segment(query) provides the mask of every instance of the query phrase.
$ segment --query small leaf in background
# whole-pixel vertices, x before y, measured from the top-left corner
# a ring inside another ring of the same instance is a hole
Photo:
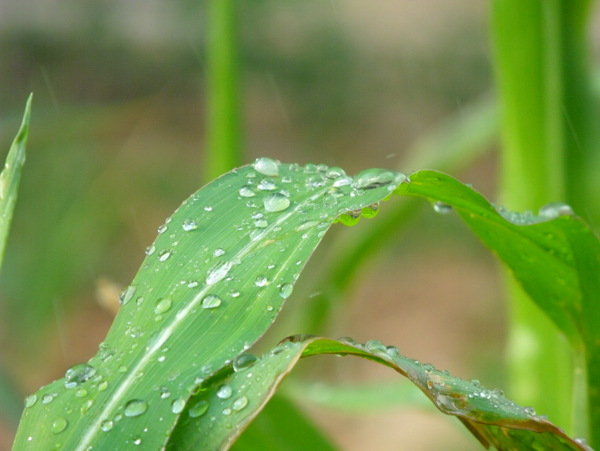
[[[300,357],[328,354],[341,355],[352,355],[365,358],[390,367],[406,377],[422,391],[441,412],[457,417],[485,447],[493,446],[500,450],[556,449],[567,450],[590,450],[582,440],[574,440],[566,436],[562,430],[535,413],[533,408],[520,406],[505,398],[501,391],[487,389],[475,380],[468,382],[452,376],[446,371],[439,371],[429,364],[423,364],[401,355],[396,347],[384,345],[376,340],[371,340],[363,345],[348,339],[336,340],[316,337],[299,336],[290,338],[254,362],[252,366],[241,371],[235,371],[235,362],[224,369],[219,376],[205,382],[198,393],[192,397],[176,428],[169,445],[173,449],[193,449],[226,448],[239,436],[243,429],[259,412],[274,393],[283,378],[294,368]],[[201,414],[197,415],[197,406],[202,406]]]
[[[186,201],[158,230],[158,238],[146,251],[147,255],[137,276],[121,295],[122,307],[98,354],[87,362],[70,368],[63,379],[53,382],[28,398],[14,449],[37,449],[59,445],[66,449],[111,448],[128,449],[143,444],[164,445],[192,393],[206,379],[215,376],[226,363],[251,346],[269,327],[292,290],[301,270],[329,227],[339,215],[347,211],[358,212],[388,197],[406,177],[398,172],[377,169],[365,170],[352,179],[341,169],[312,164],[303,166],[282,164],[262,157],[253,164],[227,173],[203,188]]]

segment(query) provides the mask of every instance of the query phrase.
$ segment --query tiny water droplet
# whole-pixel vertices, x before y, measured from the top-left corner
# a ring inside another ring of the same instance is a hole
[[[572,208],[567,204],[559,202],[554,202],[545,205],[540,208],[538,214],[545,219],[554,219],[561,216],[570,215],[574,215]]]
[[[255,170],[260,173],[264,175],[271,176],[277,176],[279,173],[279,166],[277,162],[269,158],[265,157],[261,157],[256,160],[252,165]]]
[[[167,260],[171,255],[171,250],[166,249],[159,252],[158,257],[159,261],[163,262]]]
[[[257,187],[259,190],[266,191],[272,191],[276,189],[276,185],[275,184],[272,180],[264,179],[258,183]]]
[[[62,417],[57,417],[52,421],[51,426],[51,431],[55,434],[61,433],[62,432],[67,428],[68,424],[68,423],[66,419]]]
[[[185,399],[180,398],[175,400],[174,400],[171,405],[171,410],[174,414],[178,414],[180,413],[184,410],[186,402]]]
[[[441,214],[447,214],[451,212],[452,212],[452,206],[438,201],[433,204],[433,208],[436,213]]]
[[[47,394],[42,397],[42,403],[44,404],[48,404],[54,400],[55,396],[52,394]]]
[[[214,211],[213,210],[213,208],[212,207],[207,205],[207,206],[204,207],[204,210],[208,212]]]
[[[93,400],[89,399],[88,399],[81,405],[80,409],[80,413],[83,414],[84,414],[93,406],[94,402]]]
[[[265,287],[268,283],[268,279],[266,276],[262,275],[261,275],[257,277],[255,281],[255,285],[258,287]]]
[[[217,392],[217,396],[222,399],[227,399],[232,396],[233,391],[230,385],[225,384],[220,387],[219,388]]]
[[[108,387],[108,383],[107,381],[103,381],[98,384],[98,391],[105,391]]]
[[[189,409],[188,413],[190,417],[195,418],[199,417],[203,415],[207,412],[209,407],[209,403],[205,400],[201,400]]]
[[[168,228],[166,224],[162,224],[164,225],[159,226],[157,230],[158,233],[160,234],[164,233],[167,229]]]
[[[293,290],[293,285],[291,284],[283,284],[281,287],[279,292],[280,296],[284,299],[286,299],[292,294]]]
[[[145,401],[137,399],[133,399],[135,400],[131,400],[125,404],[124,412],[123,412],[125,416],[130,417],[135,417],[143,414],[147,409],[148,405]]]
[[[171,308],[172,304],[172,300],[168,298],[166,298],[158,301],[153,311],[157,314],[162,314],[166,312]]]
[[[406,179],[406,175],[395,171],[380,169],[368,169],[361,172],[355,176],[351,186],[355,189],[362,189],[369,190],[392,184],[398,184]]]
[[[100,427],[102,431],[107,432],[108,432],[111,430],[112,430],[114,424],[112,420],[103,420]]]
[[[386,352],[387,354],[387,349],[385,345],[383,345],[381,341],[373,339],[366,342],[365,345],[366,349],[372,352]]]
[[[202,308],[207,309],[213,309],[218,307],[221,305],[222,301],[218,296],[214,295],[208,295],[203,299],[202,304]]]
[[[255,355],[249,353],[241,354],[234,359],[232,366],[235,372],[241,372],[250,368],[256,363],[258,359]]]
[[[222,248],[218,248],[214,250],[213,254],[216,258],[217,257],[221,256],[225,254],[225,250]]]
[[[232,404],[232,408],[234,412],[238,412],[245,408],[248,404],[248,399],[245,395],[241,397],[236,399]]]
[[[534,416],[536,415],[536,412],[534,408],[529,406],[524,408],[524,411],[527,415]]]
[[[134,437],[132,441],[133,444],[136,445],[140,445],[142,443],[142,439],[139,437]]]
[[[86,397],[88,394],[87,390],[83,389],[80,389],[76,391],[75,396],[81,398]]]
[[[208,271],[206,279],[206,285],[212,285],[216,283],[225,278],[232,266],[232,262],[220,262],[215,265]]]
[[[156,251],[156,247],[153,245],[149,246],[145,249],[145,254],[147,255],[151,255]]]
[[[119,298],[119,302],[122,306],[126,304],[131,300],[135,293],[137,287],[134,285],[130,285],[120,294]]]
[[[191,219],[187,219],[182,223],[182,227],[184,231],[192,231],[198,229],[199,225],[197,224],[195,220]]]

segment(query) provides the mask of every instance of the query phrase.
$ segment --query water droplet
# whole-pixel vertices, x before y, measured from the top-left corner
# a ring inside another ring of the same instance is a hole
[[[202,304],[202,308],[207,309],[211,309],[219,307],[221,305],[222,301],[218,296],[214,295],[208,295],[203,299]]]
[[[163,262],[167,260],[170,256],[171,254],[171,250],[165,249],[167,250],[161,250],[163,251],[159,252],[158,257],[159,261]]]
[[[406,175],[395,171],[380,169],[368,169],[355,176],[352,185],[353,189],[364,189],[366,190],[373,189],[392,184],[398,184],[406,179]]]
[[[219,257],[225,254],[225,250],[222,248],[218,248],[214,250],[213,254],[215,257]]]
[[[250,197],[254,197],[256,194],[252,189],[250,186],[247,185],[241,188],[240,187],[239,193],[241,197],[249,198]]]
[[[27,408],[31,407],[36,404],[36,403],[38,399],[36,394],[32,394],[25,399],[25,408]]]
[[[232,412],[231,408],[226,408],[224,409],[223,409],[222,413],[227,416],[231,414]]]
[[[260,173],[264,175],[271,176],[277,176],[279,173],[279,166],[277,162],[269,158],[265,157],[261,157],[256,160],[252,165],[255,170]]]
[[[327,178],[333,179],[337,179],[338,178],[346,175],[345,171],[341,168],[337,167],[332,167],[327,170],[325,174]]]
[[[217,392],[217,396],[222,399],[227,399],[232,396],[233,391],[230,385],[225,384],[220,387],[219,388]]]
[[[238,412],[245,408],[248,404],[248,399],[246,396],[242,396],[234,401],[232,404],[232,408],[234,412]]]
[[[107,381],[103,381],[98,384],[98,391],[105,391],[108,387],[108,383]]]
[[[51,431],[55,434],[61,433],[62,432],[67,428],[68,424],[67,420],[65,418],[61,417],[56,417],[51,424]]]
[[[113,429],[114,424],[112,420],[103,420],[100,427],[102,431],[107,432],[108,432]]]
[[[381,341],[377,340],[370,340],[365,343],[365,345],[366,349],[372,352],[383,352],[387,353],[387,349],[386,346],[381,343]]]
[[[552,219],[556,218],[560,216],[569,215],[573,215],[574,213],[572,209],[568,204],[558,202],[554,202],[543,206],[539,210],[538,214],[545,219]]]
[[[258,287],[264,287],[268,284],[268,280],[266,276],[262,275],[261,275],[257,277],[255,281],[255,285]]]
[[[265,228],[268,226],[268,222],[264,219],[260,219],[256,221],[255,220],[254,226],[258,228]]]
[[[184,410],[186,403],[185,399],[180,398],[175,400],[174,400],[171,405],[171,410],[174,414],[178,414],[182,412]]]
[[[84,414],[93,406],[94,402],[93,400],[89,399],[85,401],[80,408],[80,412],[82,415]]]
[[[351,185],[353,181],[352,177],[346,176],[342,176],[338,178],[333,182],[333,187],[337,187],[335,188]]]
[[[207,412],[209,407],[209,403],[205,400],[201,400],[189,409],[188,413],[190,417],[195,418],[199,417],[203,415]]]
[[[68,369],[65,374],[66,381],[65,382],[65,388],[73,388],[82,383],[88,380],[96,374],[96,369],[88,364],[77,364]]]
[[[151,255],[156,251],[156,247],[153,245],[149,246],[145,249],[145,254],[147,255]]]
[[[87,390],[83,389],[80,389],[76,391],[75,396],[81,398],[86,397],[88,394]]]
[[[249,353],[241,354],[235,358],[232,365],[235,372],[241,372],[250,368],[256,363],[258,359],[255,355]]]
[[[162,314],[166,312],[171,308],[172,304],[172,300],[168,298],[166,298],[158,301],[153,311],[157,314]]]
[[[164,233],[167,229],[168,228],[166,224],[164,224],[159,227],[158,226],[157,232],[160,234]]]
[[[293,290],[293,285],[291,284],[283,284],[281,287],[279,292],[280,296],[284,299],[286,299],[292,294]]]
[[[135,417],[143,414],[147,409],[148,405],[144,400],[135,399],[126,403],[123,414],[128,417]]]
[[[182,227],[184,231],[192,231],[198,229],[199,225],[197,224],[195,220],[191,219],[187,219],[182,223]]]
[[[276,185],[275,184],[272,180],[264,179],[258,183],[257,187],[259,190],[266,191],[272,191],[276,189]]]
[[[524,411],[527,415],[534,416],[536,415],[536,412],[534,408],[529,406],[524,408]]]
[[[135,293],[137,287],[134,285],[130,285],[120,294],[119,298],[119,302],[122,306],[126,304],[131,300]]]
[[[433,208],[436,213],[441,214],[447,214],[451,212],[452,212],[452,206],[438,201],[433,204]]]
[[[133,444],[136,445],[140,445],[142,443],[142,439],[139,437],[134,437],[132,441]]]
[[[206,279],[206,285],[212,285],[216,283],[225,278],[232,266],[232,262],[220,262],[215,265],[208,271]]]
[[[171,394],[167,387],[162,387],[160,397],[161,399],[165,399],[171,396]]]

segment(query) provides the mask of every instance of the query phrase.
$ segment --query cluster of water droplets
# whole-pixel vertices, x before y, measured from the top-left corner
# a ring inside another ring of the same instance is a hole
[[[503,218],[512,223],[518,225],[529,225],[549,221],[564,216],[573,216],[574,214],[572,208],[567,204],[558,202],[554,202],[545,205],[540,208],[537,215],[528,210],[523,212],[515,212],[508,210],[504,207],[500,206],[495,208]]]

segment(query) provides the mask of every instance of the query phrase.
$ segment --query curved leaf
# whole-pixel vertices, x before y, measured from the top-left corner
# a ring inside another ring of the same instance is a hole
[[[352,180],[341,169],[312,165],[283,165],[262,157],[253,164],[228,173],[203,188],[186,201],[159,229],[159,236],[149,249],[140,271],[121,297],[122,307],[98,354],[87,363],[69,369],[64,378],[50,384],[28,398],[15,443],[15,449],[49,449],[57,445],[70,450],[133,448],[144,442],[158,448],[166,443],[188,399],[200,384],[259,338],[271,324],[291,291],[300,271],[328,228],[340,214],[350,210],[355,217],[366,207],[387,197],[406,178],[401,173],[382,170],[366,170]]]
[[[505,398],[499,390],[490,390],[483,387],[475,380],[468,382],[452,376],[446,371],[439,371],[429,364],[423,364],[401,355],[396,347],[384,345],[375,339],[361,345],[348,339],[336,340],[316,337],[296,336],[281,344],[249,366],[235,372],[235,363],[223,370],[219,377],[206,381],[201,391],[192,398],[173,434],[169,448],[183,450],[216,448],[221,449],[227,448],[260,411],[275,391],[283,378],[290,372],[301,357],[326,354],[352,355],[368,359],[390,367],[406,377],[422,391],[440,411],[448,415],[456,416],[485,447],[493,446],[500,450],[554,449],[559,450],[591,450],[582,441],[569,438],[562,430],[540,416],[530,407],[524,408]]]

